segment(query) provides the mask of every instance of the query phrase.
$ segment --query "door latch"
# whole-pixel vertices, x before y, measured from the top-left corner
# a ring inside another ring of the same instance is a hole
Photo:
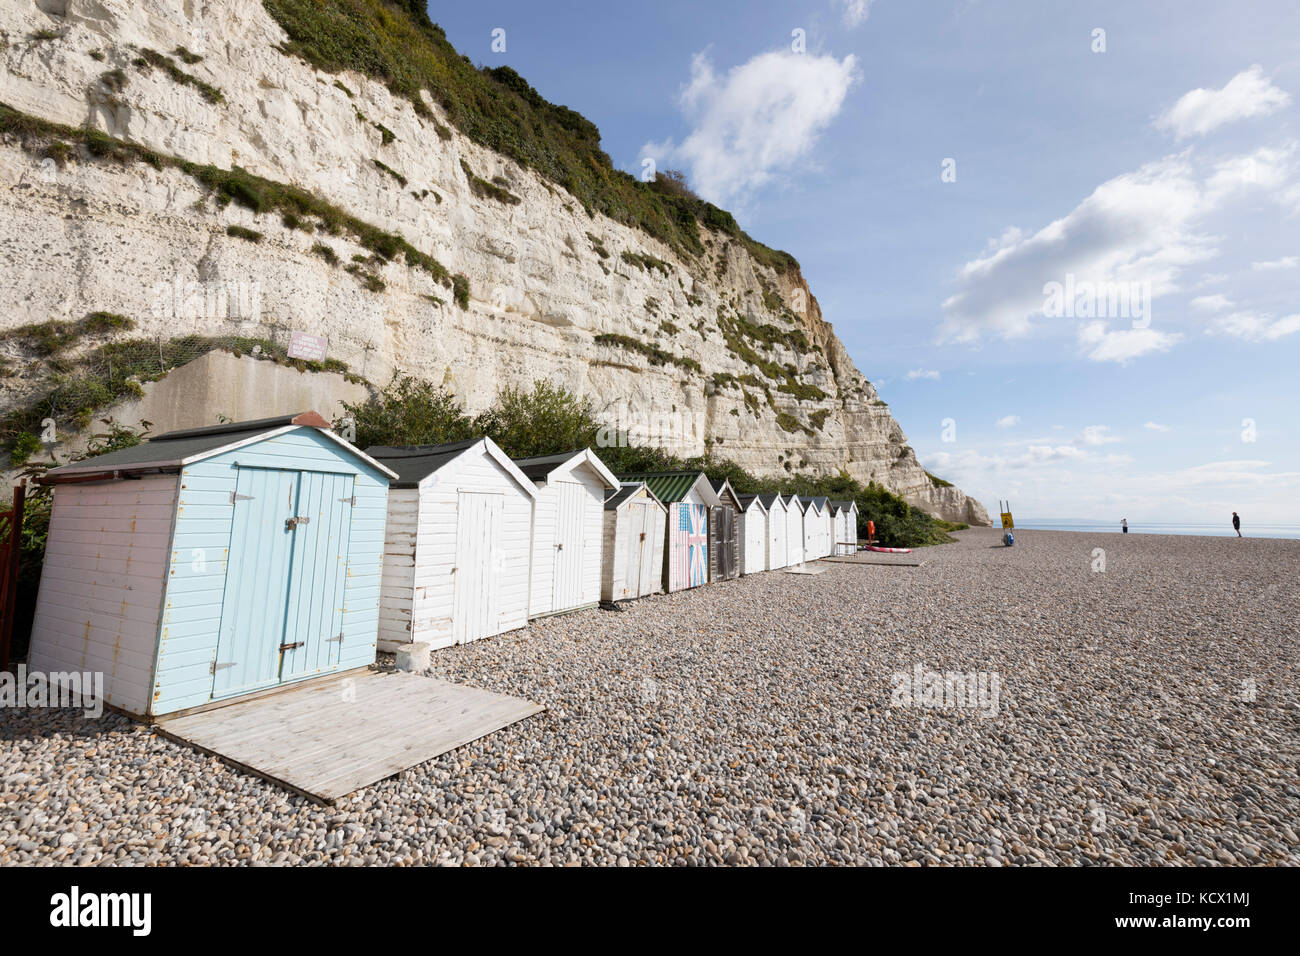
[[[300,524],[306,524],[310,523],[310,516],[294,516],[289,518],[285,519],[285,530],[292,530]]]
[[[292,643],[283,643],[279,646],[279,650],[282,652],[296,649],[305,646],[305,640]]]

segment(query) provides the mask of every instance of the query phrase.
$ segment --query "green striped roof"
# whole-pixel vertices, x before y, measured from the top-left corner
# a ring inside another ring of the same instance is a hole
[[[624,482],[644,481],[651,491],[664,503],[679,502],[687,495],[702,473],[697,471],[620,474],[619,479]]]

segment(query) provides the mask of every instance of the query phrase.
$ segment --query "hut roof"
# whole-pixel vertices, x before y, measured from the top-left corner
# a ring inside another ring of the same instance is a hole
[[[678,471],[629,474],[620,476],[622,481],[643,481],[662,503],[678,502],[684,499],[692,489],[697,487],[708,505],[720,505],[720,500],[703,472]]]
[[[437,445],[393,446],[372,446],[366,449],[367,453],[393,470],[397,479],[390,483],[393,488],[410,488],[415,487],[462,455],[480,446],[534,499],[537,495],[534,485],[491,439],[484,437]]]
[[[649,498],[662,508],[662,503],[649,488],[644,481],[625,481],[620,484],[618,488],[609,490],[606,495],[604,503],[605,510],[615,510],[634,495],[643,487],[645,487]]]
[[[349,452],[390,477],[396,476],[390,469],[337,436],[330,429],[330,423],[316,412],[309,411],[296,414],[174,431],[151,437],[140,444],[51,469],[41,479],[42,483],[55,484],[89,474],[177,469],[223,452],[301,427],[315,428]]]
[[[608,488],[617,489],[620,481],[590,448],[576,450],[543,456],[515,459],[515,464],[526,476],[535,481],[547,481],[552,473],[576,459],[580,458],[605,481]]]

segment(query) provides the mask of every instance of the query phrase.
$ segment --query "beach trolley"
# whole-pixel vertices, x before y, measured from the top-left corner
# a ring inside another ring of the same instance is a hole
[[[806,505],[796,494],[790,494],[786,499],[787,508],[786,565],[791,566],[802,564],[805,560],[804,543],[804,516]]]
[[[855,554],[858,548],[859,532],[859,511],[856,501],[851,499],[839,503],[842,509],[844,522],[842,534],[839,539],[841,547],[840,553],[847,555]]]
[[[759,495],[768,513],[767,527],[768,535],[766,547],[765,567],[769,570],[775,570],[786,566],[788,558],[787,551],[787,517],[788,509],[786,500],[782,495],[774,493]]]
[[[321,415],[309,413],[169,432],[134,446],[50,470],[40,481],[53,487],[52,513],[30,645],[29,668],[43,673],[96,671],[104,674],[104,704],[143,719],[173,714],[302,680],[368,666],[374,662],[388,482],[393,472],[332,433]]]
[[[533,618],[597,605],[601,599],[602,541],[604,526],[604,503],[607,492],[619,489],[619,481],[590,448],[582,450],[526,459],[516,459],[515,464],[535,485],[537,492],[533,523],[533,555],[531,576],[529,617]]]
[[[649,489],[645,482],[623,482],[618,489],[609,492],[604,503],[603,560],[601,586],[601,600],[608,603],[639,598],[663,591],[664,540],[668,510]]]
[[[743,526],[740,519],[742,508],[738,496],[727,479],[710,480],[710,484],[719,500],[719,504],[711,508],[709,520],[709,581],[731,580],[740,576],[743,551]]]
[[[709,510],[721,504],[704,472],[675,472],[641,473],[621,476],[623,481],[643,481],[667,510],[664,550],[664,585],[666,591],[671,592],[708,584],[709,556],[708,525]]]
[[[398,475],[391,484],[379,624],[379,649],[390,652],[405,643],[422,642],[435,648],[467,642],[526,626],[528,618],[533,514],[537,492],[535,486],[489,437],[439,445],[370,447],[366,452]]]
[[[742,548],[741,573],[746,575],[767,571],[768,513],[759,495],[739,495],[742,510],[740,519]]]

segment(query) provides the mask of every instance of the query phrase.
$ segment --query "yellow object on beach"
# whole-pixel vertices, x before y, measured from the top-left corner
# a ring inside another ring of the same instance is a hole
[[[1009,500],[1003,503],[1000,499],[1001,521],[1001,527],[1004,529],[1013,529],[1014,525],[1012,515],[1010,509]]]

